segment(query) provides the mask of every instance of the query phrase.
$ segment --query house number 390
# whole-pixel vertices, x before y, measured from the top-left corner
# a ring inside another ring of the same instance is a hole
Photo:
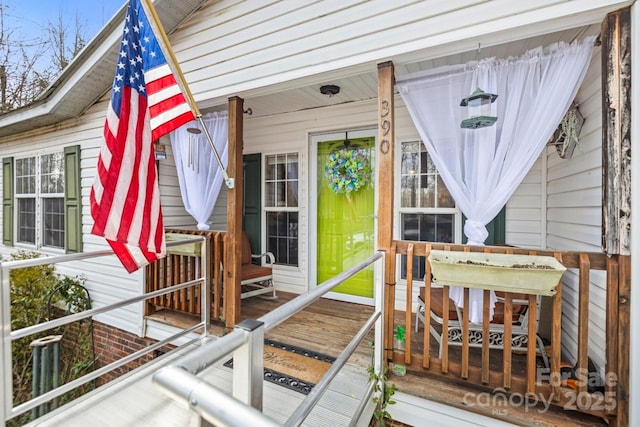
[[[387,136],[391,128],[391,123],[386,117],[390,114],[389,101],[387,100],[382,100],[381,105],[381,121],[380,126],[383,132],[383,137]],[[387,154],[389,151],[389,139],[383,138],[380,146],[380,150],[383,154]]]

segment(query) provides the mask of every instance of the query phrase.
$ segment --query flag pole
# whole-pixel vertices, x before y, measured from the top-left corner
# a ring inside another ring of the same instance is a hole
[[[155,9],[150,0],[142,0],[141,4],[152,18],[150,22],[152,26],[155,26],[156,32],[161,38],[161,48],[165,54],[169,56],[170,60],[167,63],[174,75],[178,77],[177,82],[191,109],[195,116],[199,121],[201,125],[214,156],[223,175],[224,180],[228,188],[232,189],[235,185],[234,178],[229,177],[227,172],[215,147],[211,136],[205,124],[200,111],[191,92],[172,49],[170,43]]]

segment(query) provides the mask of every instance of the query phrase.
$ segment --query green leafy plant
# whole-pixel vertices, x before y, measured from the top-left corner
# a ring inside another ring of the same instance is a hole
[[[372,364],[367,369],[369,377],[369,382],[374,383],[374,392],[377,396],[372,399],[377,405],[373,414],[372,425],[383,427],[389,422],[393,419],[387,409],[388,405],[392,405],[396,403],[392,398],[397,390],[397,386],[394,384],[388,384],[388,368],[385,367],[382,373],[377,373]]]

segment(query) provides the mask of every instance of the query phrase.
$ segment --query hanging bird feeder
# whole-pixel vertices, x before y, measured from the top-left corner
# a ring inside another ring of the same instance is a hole
[[[460,106],[467,107],[467,118],[461,122],[461,128],[470,129],[474,129],[491,126],[497,121],[497,117],[491,115],[491,104],[495,101],[498,96],[497,94],[488,93],[479,88],[478,88],[469,96],[462,99]]]

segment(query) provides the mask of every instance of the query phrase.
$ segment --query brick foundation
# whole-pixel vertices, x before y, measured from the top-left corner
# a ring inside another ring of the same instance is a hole
[[[94,342],[96,358],[96,369],[107,365],[146,347],[157,342],[149,338],[142,338],[132,333],[98,322],[94,322]],[[157,350],[147,354],[100,377],[97,382],[100,385],[110,381],[134,369],[139,367],[174,348],[172,345],[166,345]]]

